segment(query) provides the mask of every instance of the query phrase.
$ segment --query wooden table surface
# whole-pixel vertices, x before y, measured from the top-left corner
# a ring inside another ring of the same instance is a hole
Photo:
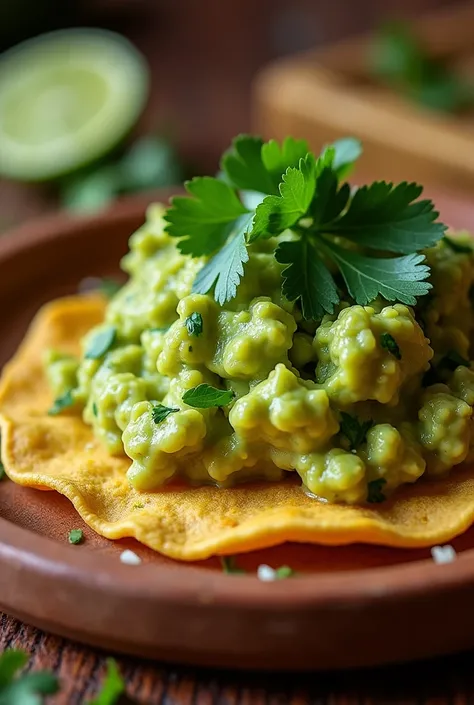
[[[369,670],[303,674],[269,674],[210,670],[183,666],[148,663],[125,657],[117,657],[118,664],[127,684],[127,693],[134,699],[125,701],[146,705],[283,705],[287,703],[294,705],[390,705],[467,705],[474,702],[474,684],[473,651],[441,659]],[[0,651],[7,647],[22,648],[31,654],[29,669],[51,669],[61,680],[61,693],[50,700],[51,705],[82,705],[94,695],[104,674],[106,654],[39,631],[0,613]]]

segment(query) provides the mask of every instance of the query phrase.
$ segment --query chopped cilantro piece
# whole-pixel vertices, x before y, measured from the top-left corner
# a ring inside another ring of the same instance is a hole
[[[380,341],[381,347],[385,349],[394,356],[397,360],[401,360],[401,354],[400,349],[396,341],[390,333],[385,332],[380,335]]]
[[[368,483],[367,490],[367,503],[379,503],[384,502],[386,498],[382,491],[382,489],[386,483],[386,480],[383,478],[379,478]]]
[[[93,700],[89,702],[89,705],[118,705],[120,697],[125,691],[125,683],[120,674],[115,660],[110,658],[107,661],[107,671],[106,676],[99,693]]]
[[[77,545],[83,542],[84,536],[83,531],[79,529],[74,529],[76,530],[71,530],[68,535],[68,540],[70,544]]]
[[[367,433],[373,425],[373,420],[368,420],[360,422],[356,416],[353,416],[345,412],[340,412],[341,417],[340,432],[348,439],[351,450],[356,450],[364,441],[365,443]]]
[[[221,556],[220,560],[223,572],[227,574],[244,574],[246,571],[236,566],[236,560],[234,556]]]
[[[194,312],[186,318],[185,323],[187,331],[190,336],[198,337],[202,334],[203,330],[203,322],[202,315],[198,312]]]
[[[93,336],[89,343],[84,355],[86,359],[99,359],[105,355],[115,342],[117,334],[117,329],[113,326],[106,326]]]
[[[225,406],[231,402],[234,397],[234,392],[231,390],[221,390],[204,383],[203,383],[195,387],[187,390],[182,397],[183,402],[194,408],[208,408]]]
[[[158,424],[165,420],[170,414],[180,411],[180,409],[175,407],[168,407],[161,404],[157,404],[152,407],[152,415],[154,423]]]
[[[470,367],[470,361],[462,357],[456,350],[451,350],[440,360],[439,365],[441,367],[453,371],[460,366]]]
[[[454,372],[459,366],[471,367],[470,361],[464,358],[455,350],[450,350],[439,361],[436,366],[432,365],[430,367],[424,375],[422,381],[422,386],[427,387],[443,381],[444,373]]]
[[[100,280],[99,287],[99,291],[106,297],[110,299],[122,288],[122,284],[114,279],[105,277]]]
[[[52,406],[48,411],[48,415],[54,416],[60,414],[64,410],[73,406],[75,402],[73,395],[73,390],[68,390],[65,394],[55,399]]]
[[[295,572],[291,567],[287,565],[283,565],[275,570],[276,578],[279,579],[285,579],[294,576]]]
[[[59,691],[59,683],[56,677],[51,673],[44,671],[22,674],[18,675],[18,671],[24,667],[28,660],[28,654],[21,650],[7,649],[0,656],[0,705],[39,705],[44,702],[43,696],[52,695]]]
[[[98,408],[96,402],[93,402],[92,405],[92,412],[95,417],[99,416],[98,415]]]

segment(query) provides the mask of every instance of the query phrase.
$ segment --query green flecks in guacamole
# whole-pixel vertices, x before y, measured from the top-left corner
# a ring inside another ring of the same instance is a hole
[[[236,142],[229,166],[241,189],[259,190],[262,197],[240,200],[235,187],[215,185],[214,179],[194,180],[189,188],[192,198],[177,199],[166,215],[162,206],[150,206],[145,224],[133,235],[122,267],[131,277],[109,303],[104,323],[86,336],[81,360],[52,352],[46,361],[50,383],[57,398],[73,389],[74,402],[111,454],[126,454],[131,461],[128,479],[139,490],[155,490],[174,476],[199,484],[212,482],[224,486],[254,479],[279,481],[286,472],[297,472],[307,492],[334,502],[362,503],[383,501],[401,484],[416,482],[422,475],[437,475],[474,456],[474,374],[470,364],[474,319],[470,297],[474,284],[474,253],[466,234],[447,240],[430,202],[416,200],[422,191],[415,184],[362,186],[353,197],[340,179],[335,151],[327,151],[318,159],[305,157],[302,141],[266,146],[254,140]],[[254,168],[247,164],[245,146],[255,155]]]
[[[49,409],[48,414],[52,416],[58,415],[64,410],[73,406],[74,402],[73,391],[69,389],[66,393],[55,399],[53,404],[51,408]]]
[[[152,413],[153,421],[158,424],[165,420],[170,414],[178,412],[179,408],[168,407],[161,404],[158,404],[152,407]]]

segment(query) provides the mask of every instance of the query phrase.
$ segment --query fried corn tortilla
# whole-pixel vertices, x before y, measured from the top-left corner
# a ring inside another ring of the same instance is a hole
[[[388,501],[368,507],[324,503],[306,495],[300,486],[290,481],[240,485],[229,489],[170,485],[153,492],[137,492],[125,477],[131,461],[124,456],[111,456],[94,436],[91,427],[83,422],[79,412],[70,411],[58,416],[47,415],[53,401],[42,363],[43,351],[52,347],[74,354],[78,354],[82,335],[102,320],[106,303],[99,297],[73,297],[52,302],[39,313],[18,353],[5,369],[0,389],[0,419],[2,434],[2,459],[9,477],[18,484],[45,490],[55,490],[67,497],[87,524],[98,533],[109,539],[131,537],[168,556],[182,560],[198,560],[216,554],[243,552],[290,541],[338,545],[361,542],[403,547],[419,547],[446,541],[466,530],[474,520],[474,467],[457,468],[450,477],[403,487]]]

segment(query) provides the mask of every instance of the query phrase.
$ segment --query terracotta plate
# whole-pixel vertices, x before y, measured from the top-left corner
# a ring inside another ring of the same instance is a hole
[[[6,480],[0,484],[0,608],[39,627],[110,650],[116,650],[164,660],[233,667],[284,669],[320,669],[367,665],[424,657],[474,646],[474,529],[452,543],[460,553],[453,564],[438,567],[431,561],[429,550],[400,550],[361,546],[340,548],[288,545],[239,557],[239,564],[254,573],[242,576],[224,576],[216,559],[194,564],[180,564],[164,558],[130,540],[113,543],[95,535],[78,517],[67,500],[51,492],[40,492],[18,487]],[[76,291],[78,282],[85,276],[117,273],[118,258],[126,252],[128,236],[144,219],[145,201],[135,200],[121,204],[104,217],[71,221],[59,216],[31,223],[0,240],[0,364],[4,363],[14,351],[34,313],[44,301]],[[458,227],[474,227],[474,207],[441,194],[436,197],[444,219]],[[255,567],[264,562],[276,566],[288,563],[301,573],[297,578],[273,583],[261,583],[255,576]],[[144,558],[142,566],[121,565],[118,555],[127,546]],[[67,532],[73,528],[84,528],[86,542],[79,546],[67,545]]]

